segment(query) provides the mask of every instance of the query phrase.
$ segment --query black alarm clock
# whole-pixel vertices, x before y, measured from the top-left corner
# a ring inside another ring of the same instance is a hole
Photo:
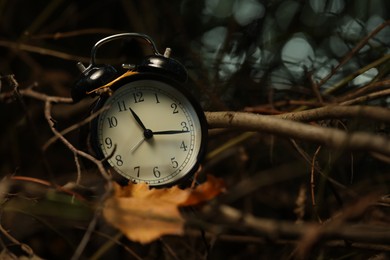
[[[143,182],[156,187],[164,187],[183,183],[193,176],[205,154],[207,138],[207,124],[204,113],[199,104],[184,86],[187,80],[187,72],[183,65],[176,60],[171,58],[169,49],[163,54],[159,53],[153,40],[147,35],[135,33],[123,33],[107,37],[97,42],[92,48],[90,65],[86,68],[78,63],[83,72],[72,88],[72,98],[76,102],[88,96],[99,96],[91,112],[103,111],[91,122],[89,140],[97,156],[101,159],[105,159],[107,166],[126,180],[136,183]],[[114,40],[134,37],[143,39],[152,47],[153,55],[145,57],[144,61],[137,65],[122,65],[123,73],[119,73],[112,65],[96,65],[96,53],[99,47],[105,43]]]

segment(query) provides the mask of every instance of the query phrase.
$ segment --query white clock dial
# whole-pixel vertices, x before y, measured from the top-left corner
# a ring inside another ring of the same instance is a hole
[[[132,182],[145,182],[154,186],[167,185],[177,181],[193,170],[197,163],[202,144],[202,126],[196,110],[186,96],[169,84],[161,81],[144,79],[133,81],[125,84],[116,90],[103,105],[108,108],[98,117],[97,130],[98,143],[104,157],[109,157],[108,162],[114,170]]]

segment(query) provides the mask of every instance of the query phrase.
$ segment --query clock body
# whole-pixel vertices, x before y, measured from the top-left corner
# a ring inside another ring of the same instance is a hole
[[[166,75],[155,73],[143,72],[120,79],[111,86],[111,95],[104,95],[99,99],[93,111],[103,111],[92,121],[91,138],[94,149],[100,158],[104,158],[108,167],[127,180],[136,183],[143,182],[156,187],[162,187],[182,183],[192,177],[204,155],[206,146],[207,134],[207,124],[203,111],[192,95],[190,95],[181,83]]]

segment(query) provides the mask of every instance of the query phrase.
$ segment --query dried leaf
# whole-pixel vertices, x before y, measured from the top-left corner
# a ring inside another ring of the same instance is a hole
[[[189,192],[175,187],[164,189],[149,189],[148,185],[144,184],[130,184],[125,187],[115,186],[115,196],[108,199],[105,204],[103,211],[104,216],[108,223],[122,231],[130,240],[142,243],[148,243],[166,234],[183,234],[184,219],[180,215],[177,205],[186,200]]]
[[[225,191],[225,184],[223,180],[210,175],[207,176],[207,181],[197,186],[195,189],[191,190],[191,192],[187,200],[180,205],[183,206],[191,206],[199,204],[208,201],[212,199],[221,193]]]
[[[104,206],[103,213],[106,221],[123,232],[130,240],[142,243],[148,243],[164,235],[171,234],[178,235],[183,234],[184,220],[177,209],[181,206],[190,206],[200,204],[213,198],[225,190],[222,180],[209,176],[206,182],[198,186],[194,189],[181,189],[176,186],[170,188],[160,189],[150,189],[147,184],[130,184],[124,187],[115,184],[115,194],[107,200]]]

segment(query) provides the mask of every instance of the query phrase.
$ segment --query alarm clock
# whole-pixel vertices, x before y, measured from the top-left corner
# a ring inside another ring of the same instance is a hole
[[[89,133],[89,141],[97,157],[105,162],[110,171],[122,178],[121,182],[146,183],[154,187],[165,187],[188,182],[198,168],[205,154],[207,138],[207,124],[204,113],[200,105],[185,87],[187,79],[187,72],[183,65],[176,60],[171,58],[169,49],[163,54],[159,53],[153,40],[147,35],[135,33],[122,33],[107,37],[97,42],[92,48],[90,65],[86,68],[79,63],[82,73],[72,88],[72,97],[75,102],[89,96],[98,96],[91,113],[99,113],[90,124]],[[96,53],[99,47],[110,41],[125,38],[141,38],[151,46],[153,54],[144,58],[140,64],[134,65],[125,64],[121,66],[124,72],[120,73],[111,65],[96,65]]]

